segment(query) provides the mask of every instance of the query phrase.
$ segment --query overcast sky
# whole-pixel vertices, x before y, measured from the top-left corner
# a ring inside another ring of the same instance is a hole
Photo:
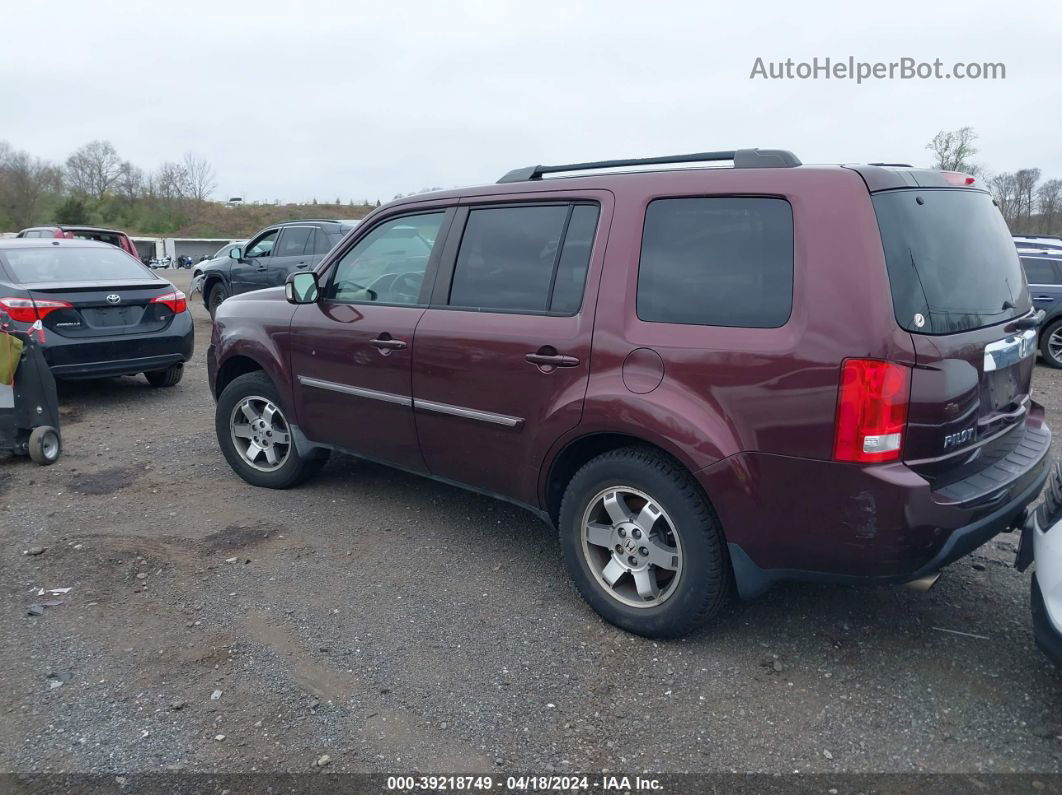
[[[7,0],[0,58],[0,139],[56,162],[92,138],[111,140],[123,157],[148,170],[191,149],[211,161],[218,174],[216,196],[268,200],[384,199],[428,187],[491,182],[515,166],[756,146],[791,149],[805,162],[929,162],[924,146],[936,131],[970,125],[980,134],[978,160],[994,172],[1039,165],[1047,176],[1062,176],[1062,12],[1057,2],[833,3],[665,2],[325,2],[128,2],[60,3]],[[748,78],[756,58],[808,60],[816,56],[869,61],[926,60],[1005,63],[1006,80],[767,81]]]

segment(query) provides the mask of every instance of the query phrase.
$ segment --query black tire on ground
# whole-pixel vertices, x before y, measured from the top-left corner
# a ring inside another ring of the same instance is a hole
[[[174,386],[180,382],[183,376],[183,363],[177,363],[165,369],[161,370],[145,372],[144,374],[148,382],[152,387],[161,388]]]
[[[1053,322],[1044,329],[1040,336],[1040,351],[1043,357],[1045,364],[1054,368],[1062,369],[1062,361],[1051,354],[1049,344],[1052,335],[1062,330],[1062,318]]]
[[[212,319],[215,316],[217,309],[229,296],[227,289],[224,284],[219,281],[212,286],[208,288],[207,299],[207,308]]]
[[[61,455],[61,439],[57,430],[50,426],[40,426],[32,429],[28,443],[28,452],[31,460],[40,465],[49,465],[55,463]]]
[[[258,371],[237,377],[225,387],[218,399],[215,416],[215,427],[219,445],[229,465],[239,476],[252,485],[266,488],[285,489],[298,485],[317,473],[328,460],[328,450],[316,450],[312,456],[302,457],[292,441],[286,460],[280,467],[271,471],[262,471],[250,465],[236,448],[231,434],[230,421],[236,407],[246,398],[254,396],[267,399],[277,406],[286,422],[289,410],[282,405],[278,391],[265,373]]]
[[[559,519],[561,547],[567,568],[577,589],[590,606],[606,620],[627,631],[652,638],[680,637],[713,617],[724,607],[732,589],[732,570],[724,539],[718,522],[700,487],[687,470],[667,455],[649,448],[631,447],[605,453],[584,465],[572,478],[564,494]],[[594,498],[611,487],[632,487],[650,496],[670,519],[682,549],[682,564],[674,590],[661,604],[647,607],[629,606],[611,595],[591,571],[583,543],[583,518]]]

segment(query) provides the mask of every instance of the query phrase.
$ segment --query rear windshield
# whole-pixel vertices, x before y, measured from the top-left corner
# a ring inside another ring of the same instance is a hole
[[[873,201],[882,238],[896,317],[901,328],[921,334],[948,334],[1000,323],[1028,313],[1031,303],[1020,262],[1008,228],[988,193],[957,188],[953,190],[900,190],[874,194]]]
[[[1,254],[16,282],[24,283],[140,279],[155,279],[153,274],[124,251],[114,248],[53,246],[46,246],[5,250]]]

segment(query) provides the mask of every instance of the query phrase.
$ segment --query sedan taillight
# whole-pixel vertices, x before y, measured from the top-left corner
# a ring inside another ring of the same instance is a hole
[[[0,311],[6,311],[12,320],[22,323],[33,323],[45,317],[53,311],[72,308],[72,304],[64,301],[39,299],[35,301],[29,298],[13,297],[0,298]]]
[[[174,314],[178,314],[187,310],[187,301],[186,296],[181,290],[174,290],[174,291],[157,296],[151,299],[151,303],[161,304],[168,307]]]

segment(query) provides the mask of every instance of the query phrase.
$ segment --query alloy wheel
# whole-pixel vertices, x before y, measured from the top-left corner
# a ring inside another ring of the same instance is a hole
[[[230,417],[230,433],[234,447],[245,463],[260,471],[269,472],[277,470],[285,463],[292,451],[291,433],[282,411],[269,399],[259,396],[250,396],[242,399],[235,406]]]
[[[589,503],[582,520],[582,552],[591,573],[607,594],[625,605],[641,608],[656,607],[673,595],[682,575],[683,559],[682,547],[676,528],[662,507],[647,494],[630,486],[616,486],[600,491]]]

